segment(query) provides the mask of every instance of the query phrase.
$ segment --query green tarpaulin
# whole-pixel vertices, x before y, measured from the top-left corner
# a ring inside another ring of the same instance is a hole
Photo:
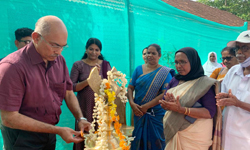
[[[126,74],[128,81],[136,66],[143,64],[142,55],[143,48],[153,43],[159,44],[162,49],[162,57],[159,63],[173,68],[174,52],[183,47],[194,47],[198,52],[204,64],[210,51],[215,51],[220,58],[220,52],[226,45],[228,41],[236,39],[239,33],[247,29],[247,23],[240,27],[232,27],[216,23],[196,16],[183,11],[171,6],[166,3],[159,0],[24,0],[0,0],[0,42],[1,48],[0,59],[16,50],[14,43],[14,32],[17,28],[28,27],[34,29],[35,22],[41,17],[47,15],[55,15],[62,19],[67,27],[68,31],[68,42],[69,48],[65,49],[62,53],[66,60],[69,71],[75,61],[80,60],[85,51],[84,47],[88,38],[93,37],[100,39],[103,45],[102,53],[106,60],[110,61],[111,65]],[[59,126],[67,126],[74,129],[74,119],[64,103],[62,104],[62,112]],[[58,135],[57,150],[68,149],[72,149],[72,144],[66,144]],[[131,110],[127,104],[127,124],[130,125],[130,117]],[[0,134],[0,148],[3,143]]]

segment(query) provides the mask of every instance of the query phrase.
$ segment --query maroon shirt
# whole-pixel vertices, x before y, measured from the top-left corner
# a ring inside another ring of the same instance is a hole
[[[61,55],[57,57],[55,61],[49,62],[47,68],[45,67],[45,63],[40,55],[36,50],[32,42],[26,46],[4,58],[0,63],[0,110],[11,111],[18,111],[22,114],[40,121],[51,124],[57,124],[59,120],[59,116],[61,113],[61,106],[67,90],[72,90],[73,86],[69,76],[68,70],[66,65],[65,60]]]

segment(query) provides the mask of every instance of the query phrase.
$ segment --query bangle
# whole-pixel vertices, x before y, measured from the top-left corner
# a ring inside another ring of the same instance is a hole
[[[84,117],[81,117],[75,121],[78,123],[82,120],[86,120],[86,121],[88,120]]]
[[[185,116],[187,112],[187,108],[185,106],[185,114],[184,112]]]
[[[188,108],[188,115],[190,115],[190,108]]]

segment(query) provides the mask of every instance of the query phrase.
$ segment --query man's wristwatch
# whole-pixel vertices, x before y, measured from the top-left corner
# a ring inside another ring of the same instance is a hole
[[[76,120],[78,121],[75,122],[79,123],[79,121],[84,120],[88,121],[87,120],[85,117],[82,117]]]

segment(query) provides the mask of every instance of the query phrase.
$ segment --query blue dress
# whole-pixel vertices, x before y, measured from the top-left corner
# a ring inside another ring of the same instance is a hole
[[[163,119],[165,111],[160,105],[160,104],[148,109],[147,113],[140,117],[134,115],[134,130],[132,136],[136,138],[132,141],[131,146],[131,150],[164,150],[165,146],[165,141],[163,129]],[[143,74],[142,65],[137,67],[133,73],[132,78],[129,84],[134,86],[135,91],[135,95],[134,102],[139,105],[142,105],[152,100],[159,95],[165,90],[167,85],[173,77],[170,72],[174,71],[169,68],[162,66],[151,72],[147,74]]]

